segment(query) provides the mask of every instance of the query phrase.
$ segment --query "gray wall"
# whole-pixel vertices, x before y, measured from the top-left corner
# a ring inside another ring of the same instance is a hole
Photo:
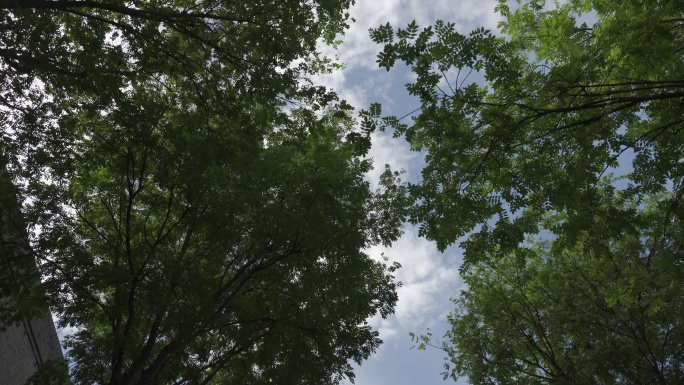
[[[49,314],[45,317],[27,322],[23,322],[18,325],[9,328],[4,332],[0,333],[0,385],[24,385],[25,381],[37,370],[40,364],[49,360],[63,357],[52,319]]]
[[[4,159],[0,154],[0,311],[9,313],[1,315],[5,323],[10,319],[22,319],[20,323],[9,326],[4,332],[0,332],[0,385],[24,385],[27,379],[44,363],[52,359],[63,358],[62,353],[51,316],[47,309],[46,297],[39,288],[40,276],[34,255],[30,251],[26,229],[15,188],[4,167]],[[36,307],[27,312],[20,311],[18,300],[32,296]],[[33,317],[30,321],[26,317]]]

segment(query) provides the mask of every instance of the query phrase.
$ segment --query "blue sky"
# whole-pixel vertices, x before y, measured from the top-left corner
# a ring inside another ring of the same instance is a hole
[[[415,384],[428,385],[444,383],[441,376],[444,354],[436,349],[425,351],[412,350],[409,332],[423,335],[429,328],[437,338],[442,336],[447,327],[446,316],[452,308],[449,298],[456,297],[464,286],[458,274],[458,269],[462,261],[461,252],[456,246],[439,253],[434,244],[418,237],[416,228],[406,225],[404,236],[390,248],[376,247],[367,251],[378,260],[383,252],[391,261],[398,261],[403,266],[396,275],[403,285],[399,290],[399,302],[394,315],[385,320],[374,318],[370,320],[371,325],[379,331],[384,343],[378,352],[356,370],[356,385],[378,385],[382,384],[403,385]],[[376,54],[383,48],[370,40],[367,30],[389,22],[396,28],[402,27],[414,20],[422,27],[430,25],[439,19],[455,23],[462,34],[482,26],[494,30],[500,18],[494,11],[496,0],[359,0],[351,10],[351,15],[356,21],[342,38],[343,42],[336,51],[325,47],[324,53],[337,57],[346,65],[345,69],[318,79],[318,83],[330,87],[357,109],[366,108],[372,103],[379,102],[383,107],[383,114],[402,116],[417,108],[420,104],[406,93],[404,86],[412,78],[407,68],[398,68],[389,72],[376,66]],[[396,170],[403,169],[407,180],[417,182],[422,165],[422,154],[411,153],[404,139],[393,139],[390,133],[374,133],[372,139],[373,145],[370,155],[374,160],[376,170],[367,176],[374,183],[386,163]]]

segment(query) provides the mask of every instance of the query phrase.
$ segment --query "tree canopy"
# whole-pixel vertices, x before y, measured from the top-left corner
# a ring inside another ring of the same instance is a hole
[[[674,209],[678,204],[682,190],[682,147],[680,105],[682,99],[682,4],[673,0],[645,4],[639,1],[575,1],[547,7],[544,1],[518,2],[517,6],[501,0],[497,8],[503,18],[500,36],[480,27],[468,34],[459,33],[453,23],[441,22],[421,30],[415,23],[395,32],[389,24],[370,31],[374,41],[385,45],[378,57],[379,66],[390,69],[398,59],[411,66],[417,80],[407,85],[408,92],[420,98],[421,110],[409,125],[389,116],[380,125],[396,129],[396,135],[406,137],[414,150],[426,152],[426,162],[421,181],[410,186],[414,204],[410,214],[411,220],[421,225],[421,234],[436,241],[442,250],[467,233],[474,232],[465,243],[467,261],[476,261],[486,250],[515,248],[527,234],[538,234],[546,212],[563,212],[568,216],[561,227],[549,229],[558,237],[571,237],[598,213],[602,199],[612,199],[615,191],[601,182],[619,176],[624,196],[649,197],[667,190],[675,192],[661,203]]]
[[[250,123],[223,116],[212,117],[220,129],[203,135],[194,122],[205,118],[201,113],[165,106],[163,115],[140,99],[129,112],[135,115],[111,114],[94,128],[91,121],[74,117],[70,131],[76,133],[72,140],[81,150],[65,162],[63,178],[53,177],[46,186],[34,181],[37,199],[26,208],[28,218],[41,226],[41,234],[34,240],[33,251],[41,259],[45,290],[54,296],[52,303],[63,325],[74,325],[80,330],[67,338],[68,356],[73,363],[72,376],[76,383],[144,384],[191,383],[319,383],[352,376],[349,360],[360,362],[376,349],[380,341],[364,320],[373,314],[389,315],[396,301],[395,284],[385,268],[360,250],[378,242],[390,242],[398,236],[401,217],[386,205],[392,193],[372,194],[362,175],[371,165],[359,159],[354,144],[342,140],[351,123],[347,110],[329,111],[321,120],[308,110],[295,110],[290,120],[262,135]]]
[[[445,375],[454,379],[465,375],[471,384],[509,383],[532,384],[566,383],[571,384],[680,384],[684,382],[683,362],[684,358],[684,330],[680,321],[684,315],[684,294],[682,290],[682,221],[666,221],[661,210],[650,207],[641,214],[632,231],[616,239],[599,232],[586,231],[573,248],[554,248],[547,242],[540,242],[529,248],[527,259],[522,262],[512,254],[502,258],[476,264],[463,275],[469,288],[455,300],[456,310],[448,317],[452,327],[441,346],[448,354]]]
[[[386,169],[380,190],[373,192],[363,175],[373,166],[364,158],[370,145],[368,134],[356,130],[351,107],[327,90],[307,83],[307,76],[336,66],[314,50],[318,41],[332,42],[346,27],[348,1],[143,1],[0,1],[0,114],[3,124],[2,147],[13,186],[2,190],[18,197],[28,230],[12,241],[31,251],[21,256],[23,262],[39,264],[45,297],[16,292],[2,285],[3,296],[39,299],[58,315],[60,326],[77,330],[66,341],[70,380],[77,384],[98,384],[337,383],[353,376],[350,361],[361,362],[377,349],[381,339],[366,323],[367,317],[391,314],[397,299],[392,271],[397,268],[373,261],[362,249],[379,243],[390,244],[401,232],[403,196],[394,173]],[[8,323],[27,313],[6,309],[0,320]],[[61,371],[53,365],[37,375],[37,382]],[[17,257],[3,254],[2,264],[15,265]],[[295,106],[287,112],[283,108],[289,100]]]
[[[457,308],[449,317],[451,329],[439,344],[429,334],[416,339],[420,347],[437,346],[447,353],[445,378],[467,377],[471,384],[528,383],[632,384],[684,382],[681,318],[684,295],[681,252],[684,140],[682,136],[684,5],[676,1],[567,1],[548,4],[542,0],[509,2],[500,0],[496,9],[501,15],[500,34],[481,28],[463,35],[453,23],[440,21],[422,30],[415,22],[400,30],[388,24],[371,30],[372,40],[385,46],[378,56],[379,65],[390,70],[398,60],[410,66],[416,80],[406,85],[409,92],[420,99],[421,108],[410,124],[394,117],[382,117],[378,104],[364,114],[368,127],[393,128],[396,137],[404,137],[415,151],[424,153],[426,165],[418,182],[408,185],[411,198],[409,220],[420,225],[420,234],[436,242],[441,250],[460,240],[466,254],[462,274],[469,287],[454,301]]]
[[[31,75],[37,76],[55,90],[65,88],[70,92],[81,87],[108,97],[119,86],[142,79],[172,75],[192,82],[204,76],[210,76],[223,87],[230,86],[273,101],[275,95],[291,96],[293,86],[292,81],[320,61],[308,60],[293,66],[294,60],[315,58],[315,43],[320,40],[330,43],[347,27],[349,1],[266,1],[233,3],[216,0],[199,2],[170,0],[121,2],[117,1],[59,0],[55,1],[31,0],[8,0],[0,3],[3,12],[0,33],[0,61],[3,67],[3,85],[8,96],[14,91],[12,84]],[[202,88],[197,92],[209,92]]]

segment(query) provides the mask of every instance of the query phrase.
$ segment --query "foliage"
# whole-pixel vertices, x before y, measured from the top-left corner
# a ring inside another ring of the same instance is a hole
[[[0,0],[0,115],[7,168],[19,198],[29,231],[21,239],[39,265],[47,303],[59,317],[60,325],[77,331],[66,339],[71,380],[77,384],[139,384],[282,383],[305,384],[339,383],[343,377],[353,378],[350,361],[364,361],[382,342],[366,322],[369,316],[391,314],[397,301],[393,272],[397,267],[375,262],[361,250],[379,243],[389,244],[399,236],[405,201],[396,173],[386,170],[380,191],[372,192],[364,178],[372,163],[364,158],[370,146],[369,132],[356,131],[350,107],[328,91],[307,82],[306,75],[336,67],[314,51],[319,40],[330,43],[346,26],[348,1],[153,1],[149,2]],[[63,374],[62,366],[40,372],[35,380]],[[288,100],[295,106],[286,113],[282,108]]]
[[[353,377],[349,360],[360,362],[376,349],[380,341],[364,320],[377,313],[387,317],[396,302],[395,284],[386,267],[370,259],[361,249],[380,242],[388,243],[399,237],[401,218],[401,191],[392,186],[396,176],[386,175],[387,190],[372,194],[363,175],[372,166],[345,136],[354,126],[348,107],[329,109],[321,119],[310,109],[297,109],[266,128],[256,105],[240,114],[208,116],[169,102],[160,90],[143,88],[130,91],[130,103],[108,114],[91,116],[88,112],[62,120],[69,130],[73,156],[42,165],[50,178],[29,181],[24,193],[34,199],[25,209],[28,221],[41,228],[32,248],[41,265],[45,289],[53,295],[52,307],[60,316],[60,324],[79,330],[67,339],[74,383],[126,384],[215,383],[336,383],[344,376]],[[206,132],[205,119],[212,129]]]
[[[439,22],[422,30],[414,23],[396,31],[388,24],[370,31],[373,40],[384,45],[377,62],[389,70],[398,60],[410,66],[417,79],[406,88],[421,101],[420,113],[408,125],[395,117],[382,118],[377,105],[365,114],[369,128],[392,128],[426,158],[421,182],[409,186],[412,202],[410,221],[420,224],[421,235],[436,241],[441,250],[464,236],[465,263],[461,271],[469,288],[463,291],[449,320],[452,327],[443,343],[434,343],[431,335],[413,338],[422,347],[435,345],[448,353],[445,377],[466,376],[471,384],[546,383],[610,384],[683,383],[683,334],[682,207],[680,203],[684,190],[684,138],[682,134],[684,9],[682,1],[652,1],[571,0],[548,5],[542,0],[510,2],[500,0],[497,9],[503,17],[498,35],[482,28],[462,35],[453,23]]]
[[[503,17],[500,36],[482,28],[461,35],[453,23],[440,22],[422,30],[414,23],[395,32],[389,24],[370,31],[372,39],[385,47],[378,57],[379,66],[389,69],[398,60],[410,65],[417,79],[406,86],[410,93],[420,98],[421,110],[409,125],[394,117],[378,118],[378,126],[395,128],[396,135],[405,137],[415,151],[425,151],[427,163],[420,182],[410,186],[413,203],[409,218],[421,226],[421,234],[435,241],[441,250],[465,235],[466,263],[477,262],[490,252],[505,253],[518,247],[526,235],[549,231],[562,242],[572,241],[594,216],[629,218],[629,213],[601,212],[601,200],[612,199],[618,185],[626,196],[638,198],[673,191],[661,204],[670,207],[677,206],[684,191],[682,184],[684,173],[681,104],[684,99],[682,3],[675,1],[566,1],[551,7],[537,0],[515,5],[500,0],[498,10]],[[563,213],[567,218],[556,228],[543,228],[543,216],[548,212]],[[620,183],[608,183],[613,173],[622,178]]]
[[[321,108],[336,99],[333,93],[310,84],[306,75],[330,70],[340,66],[316,53],[316,42],[334,43],[335,37],[347,28],[349,0],[275,1],[228,2],[219,0],[201,1],[168,0],[123,2],[113,1],[75,1],[9,0],[0,2],[0,121],[3,125],[2,145],[13,179],[22,172],[36,178],[40,169],[25,170],[24,158],[36,164],[70,156],[69,138],[71,134],[62,120],[72,116],[107,114],[130,102],[129,91],[135,88],[152,86],[165,91],[172,103],[182,103],[185,108],[201,110],[207,118],[219,114],[242,114],[256,104],[265,123],[255,125],[269,125],[287,101]],[[204,119],[206,129],[211,130],[209,119]]]
[[[106,113],[125,103],[132,88],[152,84],[168,93],[177,94],[187,108],[199,109],[209,116],[227,112],[224,106],[238,99],[260,105],[265,114],[264,120],[271,119],[286,102],[303,103],[319,108],[334,100],[335,95],[307,81],[308,74],[330,70],[339,66],[315,51],[318,40],[333,43],[335,35],[343,32],[347,25],[349,0],[298,1],[182,1],[172,0],[125,2],[111,1],[59,1],[11,0],[0,2],[0,120],[3,124],[2,146],[4,155],[9,158],[9,169],[15,174],[23,158],[60,158],[69,157],[65,139],[70,135],[60,120],[71,115]]]
[[[684,380],[684,330],[680,321],[684,315],[683,271],[682,216],[668,220],[662,210],[652,207],[640,214],[633,230],[615,238],[588,228],[574,248],[554,248],[547,242],[538,242],[530,248],[526,261],[521,261],[513,255],[476,264],[463,276],[469,287],[455,302],[457,310],[448,317],[452,327],[443,346],[449,356],[445,377],[466,376],[471,384],[512,383],[537,384],[560,383],[587,384],[681,384]]]
[[[315,59],[315,46],[319,39],[329,43],[348,26],[346,9],[353,3],[347,0],[316,0],[304,2],[299,0],[230,2],[215,0],[201,2],[178,0],[138,1],[129,3],[114,1],[77,1],[7,0],[0,3],[3,12],[0,30],[0,62],[3,68],[3,85],[8,86],[6,96],[16,92],[16,82],[36,76],[54,91],[65,89],[69,91],[88,90],[102,98],[116,92],[116,87],[147,79],[168,76],[182,77],[190,84],[205,76],[211,77],[223,87],[231,87],[260,96],[265,100],[272,100],[276,94],[290,96],[293,85],[292,80],[322,61],[308,60],[297,66],[291,66],[296,59]],[[209,90],[197,89],[201,94]]]
[[[37,371],[26,381],[26,385],[71,385],[68,369],[68,362],[62,358],[57,359],[53,359],[41,364]]]

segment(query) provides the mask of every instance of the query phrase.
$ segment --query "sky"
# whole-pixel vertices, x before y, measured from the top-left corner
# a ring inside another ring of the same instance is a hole
[[[430,330],[435,337],[441,337],[448,328],[446,315],[453,309],[449,298],[455,298],[464,287],[457,271],[462,261],[462,251],[457,247],[450,247],[443,253],[439,253],[434,243],[418,237],[416,227],[406,224],[403,236],[391,248],[375,247],[367,251],[373,258],[380,259],[382,254],[389,258],[389,262],[397,261],[403,266],[395,275],[402,285],[398,290],[399,299],[395,314],[384,320],[378,317],[371,319],[370,323],[380,334],[383,344],[376,353],[355,370],[356,376],[355,383],[359,385],[419,385],[445,384],[441,376],[445,355],[437,349],[422,351],[414,349],[409,333],[424,334]],[[479,26],[495,30],[500,17],[494,11],[496,0],[358,0],[349,12],[356,21],[342,38],[343,42],[337,49],[321,48],[327,55],[339,57],[345,68],[332,74],[318,78],[318,84],[330,87],[342,98],[358,109],[367,109],[371,103],[382,103],[384,115],[404,116],[418,107],[420,103],[406,93],[404,85],[411,80],[411,73],[407,68],[399,66],[389,72],[377,66],[376,55],[383,48],[370,40],[368,30],[389,22],[394,27],[404,27],[414,19],[420,27],[426,27],[439,19],[454,23],[459,32],[466,34]],[[405,180],[418,182],[423,162],[422,154],[409,151],[404,138],[394,139],[390,133],[373,133],[371,155],[376,169],[367,176],[374,184],[387,163],[395,170],[405,170]],[[466,380],[459,380],[459,384],[467,384]]]

